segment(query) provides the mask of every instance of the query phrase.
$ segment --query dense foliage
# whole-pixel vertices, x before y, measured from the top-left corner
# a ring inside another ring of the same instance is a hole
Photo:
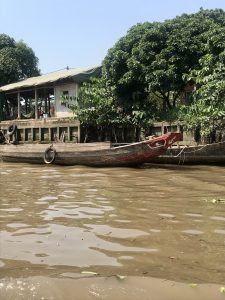
[[[198,72],[196,79],[200,86],[198,90],[194,93],[193,98],[193,102],[191,106],[185,106],[181,107],[179,114],[181,119],[185,121],[187,129],[195,130],[198,129],[201,137],[206,138],[208,142],[213,142],[219,139],[217,135],[221,136],[222,132],[225,128],[225,64],[217,63],[213,69],[210,74],[203,75],[201,71]],[[208,70],[207,66],[205,70]]]
[[[201,135],[206,135],[210,131],[222,126],[224,115],[224,77],[225,55],[225,12],[219,9],[211,10],[200,9],[198,13],[189,15],[184,14],[173,19],[160,22],[138,24],[132,27],[108,52],[103,62],[102,81],[107,93],[109,89],[112,94],[110,108],[120,107],[124,115],[125,120],[129,119],[132,124],[140,127],[154,120],[172,120],[180,117],[192,128],[201,126]],[[193,104],[187,109],[182,106],[181,96],[188,82],[197,85],[198,89],[193,98]],[[111,122],[117,120],[117,115],[110,114],[107,120]],[[108,105],[106,98],[102,98],[101,106]],[[86,121],[91,114],[86,111]]]
[[[110,139],[116,142],[118,141],[117,128],[121,126],[124,128],[135,128],[136,139],[138,140],[139,138],[141,128],[145,128],[150,126],[151,118],[149,115],[147,106],[144,111],[137,108],[132,110],[131,114],[128,114],[119,103],[115,97],[114,89],[110,86],[105,86],[105,81],[101,78],[92,78],[90,82],[84,83],[79,92],[79,101],[77,105],[71,107],[74,111],[82,126],[85,126],[86,134],[88,137],[88,129],[93,128],[97,128],[100,140],[104,131],[104,138]]]
[[[38,59],[35,55],[33,50],[29,47],[22,41],[17,42],[12,38],[5,34],[0,34],[0,86],[14,82],[28,77],[35,76],[40,74],[38,67]]]
[[[214,11],[215,18],[219,21],[207,31],[207,40],[205,44],[206,54],[199,59],[199,68],[191,71],[188,76],[183,76],[188,80],[194,81],[198,87],[197,91],[193,95],[193,104],[188,107],[182,107],[180,114],[189,129],[194,129],[199,128],[201,137],[208,138],[210,142],[215,141],[217,132],[220,136],[225,128],[225,46],[224,42],[225,38],[225,14],[221,11]]]

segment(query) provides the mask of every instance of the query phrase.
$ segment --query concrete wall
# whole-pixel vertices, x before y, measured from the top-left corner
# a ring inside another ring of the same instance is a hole
[[[0,128],[6,136],[7,134],[7,129],[12,123],[16,124],[18,129],[20,138],[18,139],[22,142],[47,142],[57,140],[63,140],[67,142],[80,142],[81,138],[80,125],[79,121],[69,118],[48,118],[44,119],[38,119],[24,120],[4,121],[0,122]],[[150,135],[154,135],[159,136],[167,132],[183,132],[183,137],[183,141],[179,142],[179,145],[196,145],[193,133],[183,131],[183,127],[182,124],[172,124],[165,122],[156,122],[150,129]]]
[[[179,145],[196,145],[196,142],[195,142],[193,133],[189,132],[183,130],[183,124],[179,123],[172,123],[172,124],[168,122],[156,122],[151,128],[151,135],[154,135],[159,136],[165,133],[170,132],[182,132],[183,134],[183,141],[179,142]]]
[[[46,143],[55,141],[76,142],[74,143],[80,142],[80,124],[78,121],[64,118],[65,119],[50,118],[45,119],[31,120],[14,120],[13,123],[17,126],[18,132],[18,140],[21,142],[35,142],[39,143],[42,142],[46,142]],[[3,132],[3,133],[7,138],[7,132],[8,128],[12,123],[12,121],[4,121],[0,123],[0,128]],[[11,137],[8,138],[12,139]]]
[[[55,117],[61,118],[66,117],[72,117],[73,115],[72,111],[66,106],[61,104],[61,103],[63,99],[62,97],[63,93],[68,91],[68,97],[73,97],[77,98],[78,96],[78,88],[79,88],[77,83],[70,83],[72,84],[68,84],[57,86],[55,88]],[[69,104],[76,104],[76,100],[72,100],[74,101],[68,101]]]

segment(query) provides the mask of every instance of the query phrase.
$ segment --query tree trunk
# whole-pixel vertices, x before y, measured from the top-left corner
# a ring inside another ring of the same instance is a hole
[[[140,141],[140,129],[141,128],[137,127],[135,129],[135,141],[138,142]]]
[[[165,104],[170,111],[172,108],[172,106],[169,100],[169,97],[168,96],[164,96],[163,101],[164,99]]]

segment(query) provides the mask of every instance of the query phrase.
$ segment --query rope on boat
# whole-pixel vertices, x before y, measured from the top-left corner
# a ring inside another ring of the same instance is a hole
[[[184,164],[185,160],[185,155],[187,154],[194,153],[200,151],[206,147],[207,147],[207,145],[203,145],[201,148],[186,152],[184,152],[184,150],[189,147],[187,146],[186,146],[183,148],[181,150],[178,154],[173,156],[174,157],[180,157],[178,164],[180,165],[181,164],[182,152],[183,154],[182,164]]]

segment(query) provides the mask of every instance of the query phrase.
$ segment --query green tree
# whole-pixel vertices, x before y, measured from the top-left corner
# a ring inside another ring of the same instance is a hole
[[[180,112],[180,118],[185,122],[188,129],[194,130],[198,129],[201,137],[211,142],[215,141],[216,136],[215,135],[216,132],[221,134],[225,127],[224,118],[225,120],[225,47],[224,43],[225,35],[225,23],[224,12],[219,10],[212,12],[204,12],[207,16],[214,17],[218,22],[207,31],[207,37],[205,45],[206,53],[199,60],[199,64],[197,69],[193,69],[188,76],[184,76],[185,79],[194,81],[198,87],[197,91],[193,95],[193,102],[191,106],[182,108]]]
[[[4,48],[0,49],[0,86],[17,81],[19,78],[19,64],[15,48],[6,47],[8,48]]]
[[[132,27],[125,36],[120,39],[108,52],[103,62],[103,68],[101,82],[92,82],[91,95],[86,94],[83,98],[91,99],[93,106],[86,108],[82,108],[78,114],[88,122],[98,125],[103,124],[110,127],[114,124],[129,125],[135,127],[139,133],[141,128],[146,127],[154,120],[172,120],[182,117],[189,127],[202,125],[201,129],[202,135],[222,126],[224,115],[224,79],[223,75],[225,63],[225,12],[219,9],[213,10],[206,10],[200,9],[199,13],[189,15],[184,14],[174,19],[159,23],[160,22],[138,24]],[[182,106],[180,98],[188,81],[194,83],[198,86],[198,90],[193,96],[193,104],[190,108]],[[90,86],[84,86],[84,89],[90,88]],[[105,114],[105,118],[100,114]]]
[[[7,84],[29,77],[39,75],[40,71],[37,66],[38,66],[38,59],[35,55],[33,50],[29,47],[22,41],[17,42],[12,38],[5,34],[0,34],[0,86]]]
[[[190,74],[191,70],[196,70],[200,68],[199,62],[200,58],[208,53],[209,33],[220,29],[224,31],[224,27],[225,13],[221,10],[205,10],[201,9],[198,13],[189,15],[184,14],[174,19],[163,22],[147,23],[139,24],[131,28],[126,35],[117,42],[114,47],[109,50],[107,55],[103,62],[103,73],[109,85],[115,86],[115,92],[118,98],[123,104],[128,109],[138,102],[140,106],[144,105],[147,99],[149,103],[149,96],[153,95],[161,101],[163,109],[173,110],[179,101],[181,93],[186,85],[184,78],[184,74]],[[222,42],[216,47],[222,46]],[[215,52],[217,49],[213,43]]]
[[[149,127],[150,123],[152,124],[152,116],[150,116],[147,108],[144,110],[137,107],[133,107],[131,112],[129,115],[120,105],[119,101],[115,97],[115,91],[111,86],[107,86],[104,78],[92,78],[90,81],[83,84],[79,91],[79,100],[77,105],[70,107],[73,111],[75,116],[80,122],[85,129],[87,136],[89,130],[95,128],[98,130],[99,136],[99,140],[102,140],[103,132],[106,133],[107,138],[111,137],[117,142],[116,132],[119,126],[123,126],[123,128],[131,130],[137,134],[133,139],[140,140],[140,129],[144,127]]]
[[[108,53],[103,62],[103,79],[107,82],[108,86],[112,86],[114,89],[116,97],[125,110],[131,111],[133,105],[136,104],[142,103],[142,99],[146,99],[147,95],[147,86],[145,80],[145,75],[142,71],[142,67],[139,62],[134,61],[132,53],[136,46],[135,46],[140,40],[142,36],[152,25],[146,22],[146,23],[137,25],[131,28],[126,36],[121,38],[115,45],[113,48],[109,49]]]
[[[220,133],[225,129],[225,65],[219,62],[216,64],[210,72],[210,64],[212,67],[212,59],[208,57],[204,57],[202,61],[204,66],[201,70],[197,72],[195,78],[199,85],[198,89],[193,95],[193,102],[191,106],[182,107],[180,111],[180,119],[185,122],[187,129],[194,130],[198,129],[200,133],[200,137],[209,141],[207,142],[213,142],[217,139],[215,135],[216,131]]]
[[[96,128],[99,133],[99,140],[103,128],[111,128],[111,123],[110,121],[115,113],[115,108],[113,98],[113,94],[110,88],[106,89],[104,81],[100,78],[91,78],[89,82],[83,83],[79,90],[79,97],[78,101],[76,105],[71,105],[70,107],[73,111],[75,116],[80,122],[82,127],[85,131],[85,136],[84,140],[86,141],[90,130],[90,128]]]
[[[22,41],[20,41],[16,43],[16,51],[20,68],[19,67],[19,72],[20,78],[24,78],[29,77],[36,76],[40,75],[40,71],[38,68],[38,59],[35,55],[34,51],[29,47]]]

